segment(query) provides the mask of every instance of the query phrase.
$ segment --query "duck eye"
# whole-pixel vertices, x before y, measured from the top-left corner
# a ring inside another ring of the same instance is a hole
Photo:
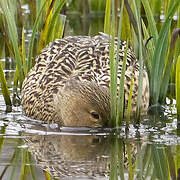
[[[91,112],[91,116],[96,119],[99,119],[99,114],[95,112]]]

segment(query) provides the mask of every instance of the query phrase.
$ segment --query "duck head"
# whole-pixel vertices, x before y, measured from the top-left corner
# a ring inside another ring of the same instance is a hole
[[[89,127],[98,127],[107,126],[110,116],[110,96],[109,89],[99,85],[97,83],[93,82],[80,81],[72,79],[68,80],[70,81],[67,81],[63,88],[59,89],[58,93],[54,96],[54,103],[56,114],[57,112],[58,119],[61,123],[61,125],[65,126],[78,127],[76,126]]]

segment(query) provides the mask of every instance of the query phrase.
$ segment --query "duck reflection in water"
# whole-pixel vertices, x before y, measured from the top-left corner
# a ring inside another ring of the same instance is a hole
[[[26,140],[29,150],[33,156],[38,166],[44,170],[50,173],[53,177],[63,179],[79,179],[83,178],[88,179],[100,179],[109,176],[110,168],[110,157],[112,146],[112,140],[109,139],[110,137],[99,136],[95,135],[87,135],[83,136],[75,135],[53,135],[43,136],[37,135],[27,138]],[[128,159],[124,157],[125,161]],[[125,152],[124,155],[127,156]]]

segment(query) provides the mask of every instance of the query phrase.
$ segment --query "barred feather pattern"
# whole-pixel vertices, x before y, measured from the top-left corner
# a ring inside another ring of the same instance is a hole
[[[85,36],[69,36],[62,39],[58,39],[49,44],[46,48],[42,50],[38,57],[37,55],[35,66],[33,67],[24,81],[22,89],[22,105],[25,115],[26,115],[32,118],[42,120],[50,123],[54,122],[58,119],[53,102],[53,96],[57,93],[60,88],[62,88],[69,79],[74,78],[79,81],[91,81],[96,83],[101,86],[109,88],[110,84],[110,61],[109,57],[110,41],[109,36],[102,34],[93,37]],[[125,91],[125,105],[127,105],[132,75],[134,79],[132,101],[132,111],[136,111],[136,106],[138,87],[139,68],[139,64],[131,48],[129,46],[127,54],[127,58],[124,89]],[[142,111],[146,111],[149,104],[149,83],[146,71],[143,71],[142,107]],[[120,78],[123,61],[123,57],[125,53],[126,42],[121,40],[120,45],[118,71],[118,85]],[[117,46],[118,42],[116,38],[115,43],[115,51],[117,54]]]

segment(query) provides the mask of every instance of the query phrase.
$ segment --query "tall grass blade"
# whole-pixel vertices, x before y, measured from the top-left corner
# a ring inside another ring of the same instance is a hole
[[[124,112],[124,86],[125,80],[126,64],[127,60],[128,44],[128,39],[127,42],[124,56],[123,57],[123,63],[121,73],[120,82],[118,95],[117,110],[117,114],[116,119],[117,117],[116,121],[118,122],[121,122],[123,118]]]
[[[16,28],[14,16],[12,15],[11,10],[8,6],[8,2],[10,1],[0,1],[0,4],[3,9],[4,14],[6,21],[8,25],[8,34],[10,39],[13,46],[13,47],[15,58],[16,63],[18,68],[19,76],[20,83],[22,84],[23,80],[24,80],[24,76],[22,66],[21,58],[18,45],[18,39],[17,28]]]
[[[110,180],[118,180],[117,168],[118,156],[117,152],[118,148],[117,143],[117,138],[114,138],[112,139],[113,143],[112,141],[111,155],[110,170]]]
[[[0,45],[1,49],[0,50],[0,58],[4,58],[6,56],[5,53],[5,38],[2,39],[1,37]],[[3,22],[1,13],[0,16],[0,22]],[[0,28],[2,26],[4,26],[0,24]],[[3,28],[3,30],[4,30],[4,29]]]
[[[170,146],[168,146],[165,150],[165,156],[166,154],[168,164],[170,175],[172,179],[176,179],[175,163],[174,154],[172,151]]]
[[[128,0],[124,0],[125,6],[129,17],[130,21],[133,26],[135,34],[138,36],[138,32],[137,23],[131,8],[129,3]]]
[[[30,152],[27,152],[27,158],[28,164],[30,164],[29,168],[30,170],[31,176],[33,180],[37,180],[37,178],[35,174],[35,168],[33,164],[32,156]]]
[[[132,74],[131,81],[130,88],[129,92],[128,103],[126,114],[127,122],[129,125],[129,121],[131,114],[131,110],[132,104],[131,105],[132,100],[133,90],[134,85],[133,87],[134,83],[134,77]]]
[[[18,79],[19,75],[17,65],[15,70],[14,77],[14,90],[17,86],[18,88]]]
[[[14,180],[14,175],[18,166],[16,165],[19,163],[20,159],[20,152],[18,146],[19,146],[21,142],[21,138],[19,141],[18,139],[17,146],[18,147],[16,147],[12,157],[10,161],[10,165],[11,163],[13,167],[12,170],[10,177],[10,180]]]
[[[154,146],[156,145],[152,145],[152,153],[154,168],[155,173],[157,178],[160,179],[166,180],[166,179],[168,180],[169,179],[168,168],[168,167],[165,155],[164,150],[163,148],[158,148]]]
[[[142,3],[146,13],[146,15],[148,22],[149,26],[148,26],[150,30],[151,34],[153,37],[154,44],[155,44],[158,38],[158,31],[156,27],[156,23],[154,18],[152,10],[149,4],[149,1],[145,0],[141,0]]]
[[[176,148],[176,169],[177,179],[180,178],[180,172],[179,174],[180,164],[180,145],[177,145]]]
[[[2,134],[5,134],[5,131],[6,127],[4,126],[2,126],[0,132],[1,136],[0,137],[0,153],[1,155],[3,145],[4,143],[4,138]]]
[[[149,35],[148,29],[147,29],[145,24],[143,20],[142,21],[142,28],[144,36],[144,39],[146,39],[145,50],[146,50],[146,54],[147,58],[145,59],[145,63],[148,74],[150,77],[151,67],[151,63],[153,58],[154,52],[154,46],[155,48],[153,41],[152,43],[151,39],[149,41],[149,38],[151,38],[150,34]]]
[[[138,33],[139,50],[139,65],[140,65],[139,69],[139,73],[138,88],[137,105],[136,113],[137,117],[139,117],[141,112],[141,106],[142,94],[142,90],[143,74],[143,55],[142,38],[141,28],[140,11],[140,0],[139,0],[137,4],[137,1],[133,0],[134,10],[136,21],[137,21]]]
[[[35,4],[36,10],[36,15],[38,15],[40,10],[41,10],[42,4],[43,1],[41,0],[38,1],[36,0],[36,6]]]
[[[59,13],[66,2],[66,0],[62,0],[62,2],[61,0],[57,8],[53,14],[53,15],[50,22],[48,29],[46,43],[47,44],[57,38],[61,38],[62,37],[65,23],[65,20],[66,16],[60,15],[59,14]],[[59,31],[57,31],[56,27],[59,26]],[[60,24],[58,20],[58,19],[60,19]]]
[[[159,101],[163,103],[164,103],[167,93],[168,89],[169,81],[172,68],[173,62],[175,55],[174,57],[176,46],[176,44],[178,36],[180,37],[180,28],[178,28],[173,31],[170,45],[169,52],[166,65],[164,69],[164,73],[163,75],[162,82],[160,90]]]
[[[121,179],[122,180],[124,180],[125,179],[124,174],[124,153],[123,149],[124,149],[123,145],[123,141],[124,140],[120,139],[118,141],[118,169],[119,175]]]
[[[137,179],[139,180],[143,180],[143,171],[144,173],[143,168],[143,159],[144,155],[142,150],[140,146],[140,143],[138,143],[137,145],[137,149],[138,155],[137,153],[136,165],[138,166],[136,166],[139,171],[138,171],[137,175]]]
[[[164,23],[160,32],[159,37],[156,43],[155,48],[156,46],[155,50],[152,63],[152,69],[150,79],[150,96],[151,104],[157,104],[159,100],[160,87],[162,82],[162,78],[164,66],[164,61],[167,49],[168,43],[168,34],[173,16],[180,4],[180,1],[172,1],[175,3],[169,3],[172,5],[168,8],[168,12]]]
[[[146,171],[144,173],[144,179],[148,179],[148,176],[151,176],[151,174],[153,167],[151,166],[153,166],[152,162],[151,149],[149,145],[146,145],[146,149],[144,155],[144,161],[143,159],[144,165],[144,169],[146,169]]]
[[[115,53],[114,47],[115,39],[115,17],[114,4],[114,0],[112,0],[112,13],[111,30],[111,37],[110,50],[109,54],[110,60],[110,100],[111,116],[111,125],[114,126],[116,125],[116,110],[117,94],[117,74],[116,70]]]
[[[180,123],[180,56],[179,56],[177,61],[176,68],[176,100],[177,114],[178,120]]]
[[[22,42],[21,46],[22,52],[22,59],[24,72],[25,78],[28,72],[27,67],[26,54],[25,40],[24,29],[24,28],[23,26],[22,33]]]
[[[42,31],[41,32],[40,38],[39,41],[38,50],[38,54],[40,53],[41,49],[43,49],[45,46],[46,39],[49,25],[51,20],[52,15],[56,0],[52,0],[50,5],[49,6],[48,11],[47,9],[47,13],[45,19],[45,20]]]
[[[123,5],[121,5],[122,13],[120,10],[120,13],[119,18],[122,19],[123,19],[123,24],[121,25],[121,29],[122,33],[121,38],[123,40],[127,40],[127,39],[131,40],[131,34],[132,36],[131,31],[131,25],[127,10],[124,5],[125,0],[123,0],[121,4]],[[119,32],[119,27],[118,30]]]
[[[177,60],[178,57],[180,53],[180,37],[177,41],[177,43],[175,53],[175,59]],[[180,6],[178,9],[177,15],[179,18],[177,20],[177,28],[180,28]]]
[[[28,169],[27,168],[26,162],[27,164],[26,160],[27,162],[26,154],[27,156],[27,149],[22,149],[22,161],[20,173],[20,178],[18,179],[23,180],[27,179],[28,170],[27,172]]]
[[[66,18],[66,16],[62,15],[58,15],[55,25],[53,29],[53,34],[52,38],[54,38],[52,40],[59,38],[62,38],[64,31],[65,24]]]
[[[38,14],[34,24],[33,26],[32,33],[29,44],[28,51],[28,60],[27,64],[28,68],[28,73],[29,71],[30,70],[32,66],[33,50],[35,37],[37,30],[39,24],[41,20],[41,16],[46,4],[48,1],[45,1]]]
[[[118,84],[118,80],[117,78],[119,77],[117,77],[119,65],[119,57],[121,41],[122,23],[123,12],[124,6],[124,0],[122,2],[122,3],[120,11],[119,25],[118,28],[118,42],[117,46],[116,61],[116,81]],[[124,103],[122,102],[122,108],[118,106],[118,102],[117,102],[116,123],[116,127],[120,125],[121,123],[122,118],[120,119],[117,117],[119,113],[118,110],[119,112],[119,108],[122,109],[123,109],[124,105]],[[121,84],[121,80],[118,88],[116,85],[117,90],[116,90],[117,92],[119,87],[119,91],[118,95],[120,98],[120,89],[124,89],[124,84]],[[124,97],[123,100],[121,100],[124,101]],[[122,77],[122,72],[121,75]]]
[[[131,151],[132,153],[131,149],[132,151],[130,144],[130,142],[126,142],[127,152],[127,154],[128,158],[127,156],[129,167],[129,180],[133,180],[134,178],[134,172],[132,160],[132,155]]]
[[[113,0],[106,0],[106,7],[105,14],[104,29],[104,33],[109,34],[110,34],[110,26],[111,12],[111,1]]]
[[[175,61],[173,64],[171,74],[171,82],[174,83],[176,78],[176,64],[178,57],[180,53],[180,37],[177,41],[176,46],[174,59]],[[180,18],[177,19],[177,23],[176,27],[179,28],[180,26]],[[180,17],[180,6],[178,9],[177,16]]]
[[[46,171],[44,171],[45,179],[47,180],[51,180],[51,178],[50,174]]]
[[[10,94],[7,84],[4,74],[1,61],[0,62],[0,79],[2,92],[5,102],[6,106],[12,106],[11,99],[10,98]]]

